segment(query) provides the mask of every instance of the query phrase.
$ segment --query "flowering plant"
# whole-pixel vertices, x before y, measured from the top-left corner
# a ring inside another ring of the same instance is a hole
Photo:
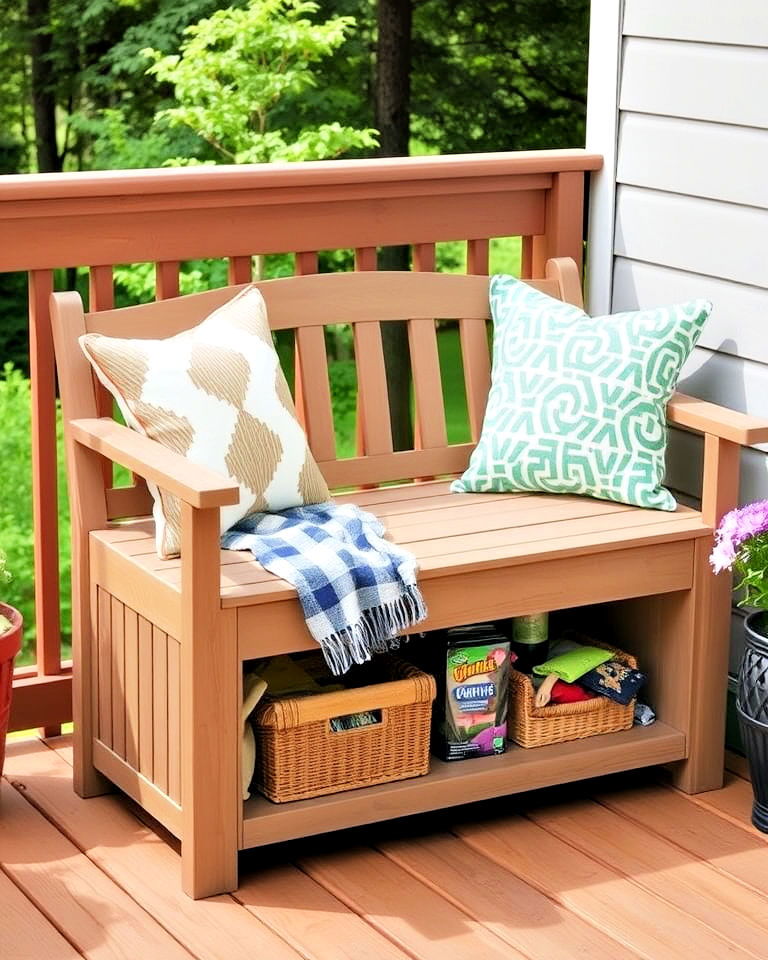
[[[715,534],[715,544],[710,560],[715,573],[733,569],[740,578],[736,588],[745,591],[738,605],[768,609],[768,500],[762,500],[731,511],[724,516]]]

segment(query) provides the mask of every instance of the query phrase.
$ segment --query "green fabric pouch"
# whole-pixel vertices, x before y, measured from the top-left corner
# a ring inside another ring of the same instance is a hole
[[[613,657],[611,652],[601,648],[590,646],[580,646],[579,648],[560,655],[534,667],[533,672],[538,675],[543,676],[554,674],[566,682],[573,683],[599,665],[608,661]]]

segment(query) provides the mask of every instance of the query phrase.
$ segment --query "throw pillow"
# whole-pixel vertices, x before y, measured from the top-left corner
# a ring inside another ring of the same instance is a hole
[[[128,426],[187,457],[191,462],[206,466],[239,483],[240,503],[221,508],[221,532],[251,513],[277,510],[329,500],[329,491],[309,449],[305,435],[296,418],[293,402],[272,342],[264,300],[258,288],[250,285],[196,326],[173,337],[160,340],[122,339],[87,333],[79,340],[99,379],[114,396]],[[177,555],[180,548],[180,504],[177,498],[149,484],[154,501],[157,549],[161,558]]]
[[[492,492],[525,491],[582,494],[638,506],[674,511],[676,504],[672,494],[661,485],[665,471],[666,409],[682,367],[698,339],[712,306],[705,300],[593,318],[580,309],[546,295],[510,276],[498,275],[490,280],[490,299],[494,327],[492,381],[480,440],[462,477],[451,485],[454,492]]]

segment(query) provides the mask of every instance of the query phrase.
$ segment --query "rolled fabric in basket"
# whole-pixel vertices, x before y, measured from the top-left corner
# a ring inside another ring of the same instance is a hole
[[[573,683],[601,664],[611,659],[611,652],[603,648],[591,646],[580,646],[553,658],[540,665],[534,666],[533,671],[537,675],[546,677],[545,681],[536,692],[535,703],[537,707],[544,707],[550,702],[552,690],[558,678],[568,683]]]

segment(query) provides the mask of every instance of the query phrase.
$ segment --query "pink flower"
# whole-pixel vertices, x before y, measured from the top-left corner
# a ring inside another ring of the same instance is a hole
[[[768,532],[768,500],[762,500],[731,511],[723,517],[715,535],[715,543],[710,559],[715,573],[731,568],[737,559],[741,547],[748,541],[762,533]]]

